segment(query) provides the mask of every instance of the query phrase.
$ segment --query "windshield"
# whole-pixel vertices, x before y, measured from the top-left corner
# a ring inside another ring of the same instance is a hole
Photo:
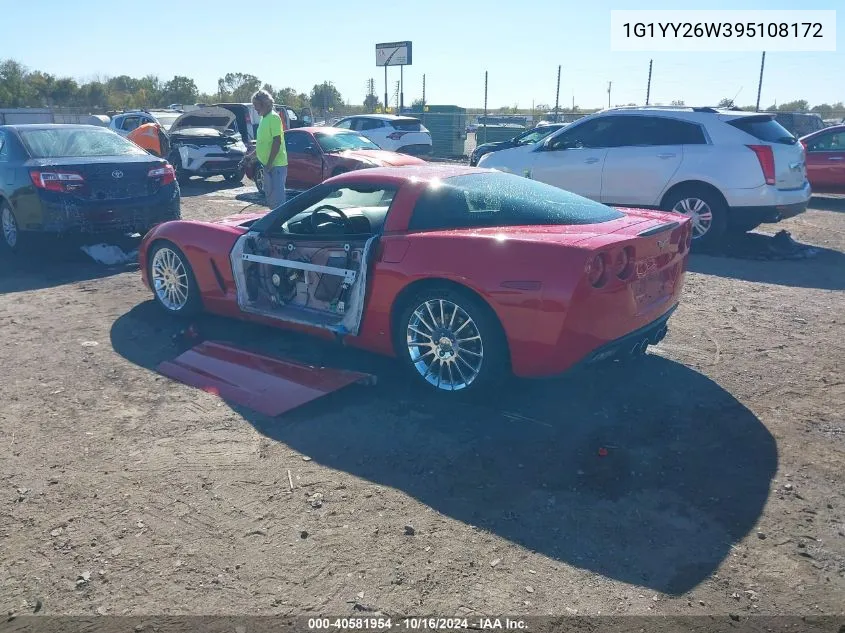
[[[511,174],[499,173],[485,173],[452,177],[432,184],[418,199],[409,226],[409,230],[429,230],[537,225],[576,225],[600,223],[624,217],[624,214],[612,208],[555,187]]]
[[[354,133],[340,133],[336,134],[314,133],[317,141],[324,152],[330,152],[365,149],[376,150],[381,149],[378,145],[364,137]]]
[[[111,131],[90,126],[90,129],[71,127],[64,127],[20,130],[20,136],[30,155],[34,158],[100,157],[105,156],[146,155],[145,151],[130,141]]]
[[[532,144],[540,141],[548,136],[559,128],[555,126],[545,126],[540,128],[536,128],[516,137],[517,144],[522,145]]]
[[[165,130],[169,130],[173,123],[182,113],[163,113],[161,114],[156,114],[154,115],[156,119],[159,123]]]

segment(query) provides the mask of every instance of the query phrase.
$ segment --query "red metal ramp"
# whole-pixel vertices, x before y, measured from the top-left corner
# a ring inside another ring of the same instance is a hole
[[[376,377],[365,373],[321,367],[314,367],[283,359],[270,357],[213,341],[207,341],[199,344],[172,360],[163,362],[156,370],[163,375],[219,396],[224,399],[251,409],[268,416],[276,416],[352,384],[375,384]]]

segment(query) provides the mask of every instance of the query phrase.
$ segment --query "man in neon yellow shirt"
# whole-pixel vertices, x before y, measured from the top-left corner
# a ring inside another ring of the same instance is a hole
[[[259,90],[252,96],[252,103],[258,113],[262,118],[258,127],[256,138],[256,156],[263,166],[264,172],[264,191],[266,202],[270,208],[274,209],[284,203],[286,198],[285,189],[288,161],[281,118],[274,108],[274,98],[270,93],[264,90]]]

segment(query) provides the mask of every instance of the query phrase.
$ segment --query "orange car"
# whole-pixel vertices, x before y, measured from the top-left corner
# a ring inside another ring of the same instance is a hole
[[[160,124],[156,123],[146,123],[141,125],[127,135],[127,138],[150,153],[161,158],[166,158],[169,153],[169,141],[167,136]]]

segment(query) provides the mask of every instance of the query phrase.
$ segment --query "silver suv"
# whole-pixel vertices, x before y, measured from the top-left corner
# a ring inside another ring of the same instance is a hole
[[[697,243],[711,243],[719,240],[727,230],[748,231],[764,222],[772,222],[804,212],[812,194],[806,174],[804,149],[795,137],[775,121],[772,114],[706,108],[646,106],[608,109],[583,118],[536,144],[495,152],[482,157],[478,165],[523,175],[610,205],[671,210],[691,216]]]

